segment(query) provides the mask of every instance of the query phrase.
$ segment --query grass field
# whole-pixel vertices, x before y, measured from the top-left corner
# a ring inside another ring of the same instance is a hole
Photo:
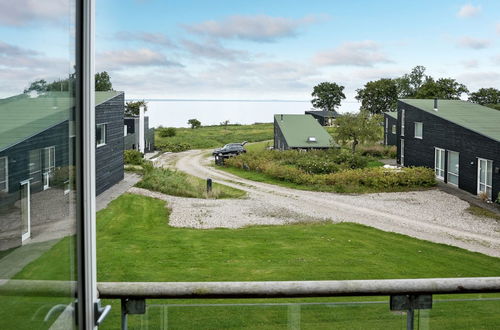
[[[175,196],[195,198],[212,198],[216,199],[237,198],[241,198],[247,196],[245,191],[217,183],[213,183],[212,189],[211,193],[207,193],[207,186],[206,181],[179,171],[161,168],[155,168],[149,165],[146,170],[139,170],[139,173],[142,173],[142,180],[137,183],[136,186],[142,188]]]
[[[273,123],[266,123],[264,124],[242,125],[214,126],[204,126],[195,129],[187,128],[176,128],[176,136],[170,137],[160,137],[157,133],[155,137],[155,145],[169,144],[173,145],[178,144],[188,144],[190,149],[202,149],[220,147],[228,143],[234,143],[246,141],[253,142],[268,140],[273,138]]]
[[[168,227],[169,211],[164,202],[148,197],[126,194],[113,201],[106,209],[99,212],[97,218],[98,281],[215,281],[305,280],[379,279],[396,278],[492,276],[500,274],[500,259],[444,245],[427,242],[350,223],[333,224],[325,223],[278,226],[257,226],[234,230],[226,229],[201,230]],[[191,301],[181,300],[157,301],[148,300],[148,304],[160,304],[150,307],[146,320],[139,316],[130,316],[130,329],[138,329],[147,322],[150,329],[158,329],[167,318],[169,329],[283,329],[287,327],[291,307],[271,305],[247,306],[204,306],[190,307],[182,306],[163,308],[162,304],[222,303],[222,300]],[[400,328],[404,323],[404,314],[390,312],[387,304],[361,304],[351,305],[309,305],[301,307],[300,322],[303,329],[385,329]],[[436,303],[430,313],[430,328],[457,329],[461,328],[490,329],[499,324],[500,301]],[[43,256],[26,267],[15,277],[21,279],[66,279],[69,260],[66,237]],[[387,297],[340,298],[266,300],[265,303],[292,302],[387,301]],[[113,307],[112,313],[100,329],[118,329],[120,324],[119,301],[108,301]],[[247,299],[223,301],[229,303],[258,303],[264,300]],[[0,318],[0,328],[11,324],[8,318]]]

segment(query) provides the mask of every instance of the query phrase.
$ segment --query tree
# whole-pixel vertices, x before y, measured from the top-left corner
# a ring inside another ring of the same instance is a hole
[[[311,95],[313,98],[311,102],[314,108],[321,109],[327,111],[334,111],[336,107],[340,106],[342,100],[346,98],[343,92],[344,86],[341,86],[335,83],[326,82],[322,82],[314,87]]]
[[[143,100],[140,100],[136,101],[130,101],[126,102],[124,115],[130,117],[140,116],[139,115],[141,106],[144,106],[144,112],[148,111],[147,110],[147,102]]]
[[[352,153],[355,153],[356,147],[359,143],[374,142],[382,139],[383,129],[379,122],[383,121],[379,115],[372,116],[364,110],[356,114],[348,113],[339,116],[336,120],[337,127],[334,134],[337,142],[344,145],[350,142]]]
[[[415,96],[417,98],[430,98],[453,99],[460,99],[461,94],[469,92],[466,86],[457,82],[455,79],[449,78],[442,78],[435,80],[431,77],[427,77],[424,83],[417,92]]]
[[[32,82],[28,88],[24,89],[23,93],[28,93],[34,91],[39,93],[46,92],[47,90],[47,82],[43,79],[42,79]]]
[[[468,100],[471,102],[480,104],[481,105],[492,105],[500,103],[500,90],[493,88],[481,88],[476,92],[471,93]]]
[[[193,129],[197,128],[201,126],[201,122],[199,120],[195,119],[189,119],[187,123],[190,125],[191,125],[191,129]]]
[[[358,89],[356,99],[361,102],[361,109],[369,112],[372,114],[380,114],[387,111],[393,111],[397,108],[398,92],[398,88],[396,82],[392,79],[385,78],[375,81],[371,81],[365,84],[364,89]]]
[[[95,91],[112,91],[112,83],[111,83],[109,74],[105,71],[103,71],[103,72],[95,74]]]

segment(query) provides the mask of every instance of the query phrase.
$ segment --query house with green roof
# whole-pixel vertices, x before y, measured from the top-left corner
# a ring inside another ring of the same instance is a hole
[[[437,179],[474,194],[482,195],[492,200],[496,200],[500,191],[500,111],[473,103],[459,100],[417,99],[400,99],[398,103],[397,135],[398,161],[402,166],[424,166],[433,168]]]
[[[384,115],[384,145],[389,146],[395,146],[397,143],[396,126],[397,128],[397,111],[394,111],[390,112],[385,112]]]
[[[30,203],[48,199],[53,200],[64,199],[61,195],[68,194],[72,189],[72,168],[74,161],[76,146],[74,99],[68,92],[47,92],[32,98],[28,93],[0,100],[0,208],[5,212],[20,212],[33,220],[34,227],[47,225],[51,220],[31,213]],[[96,195],[101,193],[124,178],[123,162],[124,134],[124,92],[95,92],[96,150]],[[12,223],[9,219],[17,219],[21,217],[5,215],[0,223],[0,232],[2,236],[0,250],[10,247],[20,245],[22,241],[31,237],[31,231],[20,227],[20,223]]]
[[[332,147],[334,143],[331,136],[311,115],[287,114],[276,114],[274,117],[274,148],[279,150],[298,149],[308,150],[313,149],[326,149]]]

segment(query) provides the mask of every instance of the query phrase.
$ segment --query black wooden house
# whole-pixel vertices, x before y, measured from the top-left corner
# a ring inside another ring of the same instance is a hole
[[[393,112],[385,112],[384,115],[384,145],[389,146],[395,146],[397,143],[397,112],[395,111]]]
[[[306,114],[313,116],[322,126],[333,126],[335,119],[340,115],[335,111],[318,111],[312,110],[310,111],[305,111],[305,115]]]
[[[52,221],[59,221],[64,213],[68,211],[68,197],[74,184],[75,122],[72,118],[74,103],[68,92],[49,92],[33,98],[25,94],[0,100],[0,210],[2,217],[0,224],[0,250],[20,245],[24,240],[37,235],[37,228],[48,228]],[[95,92],[96,150],[96,194],[98,195],[124,178],[123,159],[123,128],[124,96],[123,92]],[[28,219],[22,223],[17,220]],[[59,216],[51,216],[56,212]]]
[[[444,182],[456,186],[473,194],[483,194],[492,200],[497,199],[500,191],[500,111],[472,103],[458,100],[406,99],[398,100],[398,123],[397,127],[398,143],[398,163],[404,166],[423,166],[434,168],[436,177]]]

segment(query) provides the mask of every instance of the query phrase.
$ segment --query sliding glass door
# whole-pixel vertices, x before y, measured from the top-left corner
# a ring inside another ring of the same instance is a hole
[[[448,157],[447,182],[454,185],[458,186],[459,184],[459,153],[457,152],[452,151],[448,151]]]
[[[444,180],[445,172],[445,150],[440,148],[435,148],[435,172],[436,178],[441,179],[439,180]]]
[[[491,160],[483,159],[478,157],[478,194],[485,194],[490,199],[492,199],[492,172],[493,164]]]

